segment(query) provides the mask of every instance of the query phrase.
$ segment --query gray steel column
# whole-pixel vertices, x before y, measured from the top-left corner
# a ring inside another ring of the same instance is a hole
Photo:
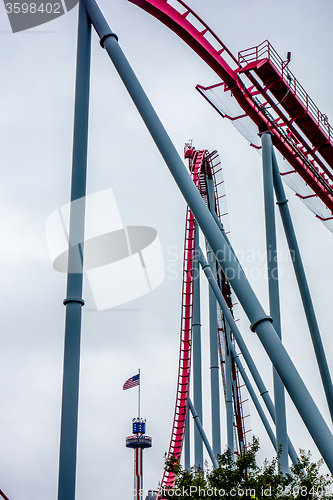
[[[273,177],[276,196],[285,233],[289,248],[294,269],[305,313],[313,345],[329,409],[332,421],[333,423],[333,388],[331,376],[321,337],[312,300],[296,237],[288,204],[274,151],[273,152]]]
[[[226,394],[226,409],[227,431],[227,445],[233,459],[234,461],[234,429],[233,422],[234,414],[233,410],[232,387],[232,374],[231,353],[230,348],[231,344],[230,337],[230,327],[228,323],[225,318],[225,340],[226,344],[225,351],[226,351],[225,358],[225,372]],[[214,295],[215,301],[216,299],[214,292],[210,286],[210,289]]]
[[[185,470],[189,471],[191,466],[190,463],[190,419],[189,410],[188,408],[187,413],[184,442],[184,464]]]
[[[266,132],[261,135],[262,149],[264,198],[265,216],[266,242],[268,279],[269,296],[270,314],[273,319],[274,328],[280,339],[282,338],[281,331],[280,306],[278,272],[278,260],[275,219],[275,208],[273,182],[272,151],[272,144],[270,132]],[[283,384],[274,366],[273,367],[274,397],[275,401],[276,425],[276,437],[278,446],[282,444],[282,450],[279,460],[282,473],[286,475],[289,471],[288,460],[287,429],[285,399],[285,393]]]
[[[78,411],[81,325],[82,307],[84,303],[82,296],[83,272],[72,272],[78,268],[78,250],[80,251],[81,267],[83,262],[84,220],[84,200],[71,206],[70,217],[69,252],[67,287],[67,296],[64,302],[66,309],[63,383],[61,425],[59,467],[58,500],[75,500],[75,495]],[[80,0],[79,7],[76,79],[74,126],[72,171],[71,202],[86,196],[86,181],[89,98],[91,34],[91,26],[84,3]],[[70,245],[71,237],[75,232],[76,241],[83,242],[79,247]]]
[[[265,312],[249,283],[242,268],[232,252],[194,184],[181,159],[121,49],[115,37],[103,16],[95,0],[84,0],[90,18],[101,40],[102,45],[106,49],[131,97],[146,125],[153,139],[206,238],[250,321],[252,330],[256,332],[263,346],[281,378],[299,413],[330,470],[333,474],[333,438],[332,434],[274,329],[271,323],[271,319]]]
[[[214,469],[218,467],[218,465],[212,449],[210,445],[207,437],[201,423],[200,419],[192,402],[190,398],[189,399],[189,407],[196,425],[201,435],[203,441],[205,445],[207,451],[212,461]]]
[[[231,342],[229,342],[230,351],[233,357],[248,391],[255,406],[259,415],[268,435],[275,450],[277,451],[276,439],[272,429],[268,421],[260,403],[257,397],[249,379],[242,364],[236,351]]]
[[[214,454],[221,454],[221,431],[220,427],[221,423],[220,414],[219,374],[218,342],[217,321],[217,305],[215,296],[210,287],[209,288],[209,319],[210,341],[210,371],[211,393],[211,407],[212,429],[212,443]],[[214,183],[213,179],[206,178],[207,186],[208,202],[210,213],[215,212],[215,204]],[[216,260],[214,255],[209,246],[207,248],[207,259],[212,271],[215,276],[216,274]]]
[[[217,328],[217,310],[215,297],[210,288],[209,291],[209,316],[210,348],[210,374],[211,396],[211,408],[212,430],[212,443],[214,454],[221,454],[221,442],[220,419],[220,408],[219,385],[219,370]],[[207,259],[214,273],[216,268],[216,262],[215,257],[212,251],[208,248],[207,255]]]
[[[275,424],[275,408],[268,391],[262,379],[250,353],[246,345],[235,321],[214,277],[201,249],[200,250],[200,263],[208,281],[210,286],[214,292],[216,298],[220,305],[224,315],[225,319],[228,323],[233,333],[239,348],[253,378],[261,396],[262,397],[272,419]],[[298,457],[289,437],[288,440],[288,447],[289,455],[293,463],[296,464]]]
[[[200,280],[199,247],[199,225],[196,226],[195,243],[194,274],[193,293],[192,343],[193,363],[192,371],[193,375],[193,389],[194,403],[196,410],[201,422],[203,422],[202,405],[202,373],[201,350],[201,323],[200,300]],[[195,465],[203,468],[203,444],[201,435],[197,427],[195,425],[194,432],[194,443]]]

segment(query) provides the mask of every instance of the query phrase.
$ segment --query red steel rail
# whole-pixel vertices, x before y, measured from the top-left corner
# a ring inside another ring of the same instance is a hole
[[[184,439],[187,415],[190,381],[191,359],[192,323],[193,299],[193,285],[194,275],[193,270],[194,260],[195,244],[196,222],[191,210],[187,206],[184,248],[183,272],[182,293],[182,302],[179,362],[177,390],[174,417],[171,437],[168,454],[168,459],[175,457],[176,459],[180,458]],[[190,167],[190,171],[193,181],[198,188],[201,177],[200,173],[203,165],[204,152],[198,152],[195,157]],[[162,480],[161,487],[167,489],[173,486],[175,481],[175,474],[165,469]]]
[[[333,166],[330,150],[331,129],[325,116],[319,112],[317,119],[312,115],[318,113],[309,97],[301,91],[301,86],[296,85],[296,90],[289,85],[286,90],[295,97],[288,97],[289,102],[297,103],[298,107],[293,108],[290,104],[289,111],[298,109],[298,115],[287,119],[291,125],[295,122],[301,129],[307,140],[307,149],[299,148],[297,144],[284,128],[286,123],[275,118],[255,96],[260,93],[260,89],[252,87],[247,88],[241,77],[244,68],[240,67],[238,61],[217,36],[182,0],[172,0],[177,6],[178,10],[169,4],[167,0],[129,0],[155,17],[177,34],[208,64],[223,81],[244,111],[258,127],[260,132],[271,130],[273,144],[313,191],[333,213],[333,185],[327,173]],[[251,62],[258,75],[260,67],[259,58]],[[319,152],[328,163],[328,167],[323,168],[324,163],[317,154]],[[240,62],[247,58],[243,51],[240,56]],[[260,48],[253,57],[261,57]],[[272,69],[278,70],[275,64],[269,64]],[[267,95],[267,85],[263,84],[263,89]],[[194,25],[201,25],[199,29]],[[248,76],[252,71],[247,71]],[[276,95],[281,91],[280,87]]]
[[[182,308],[178,378],[175,409],[171,437],[168,454],[168,459],[174,458],[178,459],[181,455],[185,433],[190,383],[192,333],[194,262],[196,222],[192,213],[187,206],[186,218],[184,248],[182,295]],[[189,161],[189,168],[191,176],[203,199],[207,204],[207,177],[214,179],[214,185],[216,205],[216,212],[219,218],[221,217],[219,210],[219,201],[218,187],[215,175],[220,164],[216,150],[210,153],[206,150],[196,150],[187,144],[185,148],[185,156]],[[245,430],[238,371],[232,359],[233,378],[236,384],[235,405],[235,426],[239,442],[245,442]],[[231,290],[229,284],[221,270],[216,271],[216,277],[225,299],[232,311]],[[171,471],[165,469],[160,487],[163,491],[174,486],[175,476]],[[222,358],[221,363],[222,382],[225,388],[224,361]],[[220,353],[223,351],[219,345]]]
[[[267,39],[259,45],[245,50],[238,53],[239,66],[242,67],[242,72],[248,72],[252,70],[259,76],[265,85],[278,100],[281,105],[289,114],[307,136],[330,165],[333,165],[333,130],[329,123],[326,115],[322,113],[290,70],[287,61],[283,61],[279,55]]]
[[[231,357],[231,364],[233,387],[234,411],[234,426],[236,433],[238,449],[235,453],[241,455],[246,445],[246,435],[248,431],[245,430],[245,420],[249,415],[244,416],[242,396],[241,391],[239,371],[232,356]],[[226,384],[225,363],[226,349],[227,349],[225,336],[227,335],[223,313],[219,305],[217,303],[218,313],[218,342],[222,380],[225,397],[226,397]],[[219,200],[224,195],[219,195],[218,188],[219,183],[217,182],[216,175],[220,170],[220,164],[218,152],[214,151],[207,157],[206,171],[210,172],[214,179],[215,205],[215,211],[222,225],[222,216],[228,214],[221,214]],[[215,277],[220,288],[223,296],[232,314],[234,316],[231,287],[221,268],[216,267]],[[230,340],[235,347],[235,341],[232,333],[230,330]]]

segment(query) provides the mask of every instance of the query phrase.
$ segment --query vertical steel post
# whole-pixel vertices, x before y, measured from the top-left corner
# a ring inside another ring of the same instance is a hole
[[[201,422],[203,422],[202,405],[202,373],[201,350],[201,322],[200,299],[200,280],[199,247],[199,226],[196,224],[195,241],[194,274],[193,289],[193,306],[192,333],[193,365],[192,369],[193,377],[193,389],[194,403],[196,410]],[[196,425],[194,431],[194,444],[195,466],[203,468],[203,446],[202,437]]]
[[[212,461],[214,469],[215,468],[219,467],[218,466],[214,453],[210,445],[198,415],[194,406],[190,398],[189,399],[189,408],[192,414],[196,426],[201,434],[202,440],[204,443],[207,451]]]
[[[221,454],[220,404],[219,383],[219,368],[218,345],[217,314],[217,305],[215,296],[210,287],[209,288],[209,318],[210,340],[210,371],[211,393],[211,407],[212,429],[212,444],[214,455]],[[215,212],[215,204],[214,183],[213,178],[206,177],[207,186],[208,202],[210,212]],[[215,276],[216,274],[216,258],[208,245],[207,254],[207,259],[212,271]]]
[[[264,200],[265,214],[266,242],[269,298],[270,314],[273,319],[273,324],[276,332],[281,340],[280,300],[279,295],[278,266],[278,259],[276,235],[274,192],[273,185],[272,144],[270,132],[266,132],[261,135],[262,147],[263,171]],[[274,366],[273,367],[273,378],[274,386],[276,437],[278,446],[283,446],[279,460],[282,473],[289,473],[288,458],[287,427],[286,418],[285,393],[283,384]]]
[[[94,0],[84,0],[90,19],[100,38],[101,44],[106,50],[112,61],[169,169],[212,249],[238,299],[250,321],[252,331],[256,332],[271,361],[276,368],[290,396],[319,450],[329,469],[333,474],[333,436],[320,412],[271,323],[272,319],[266,314],[254,292],[242,268],[206,206],[204,201],[193,182],[173,144],[156,113],[119,45],[116,37],[109,27],[98,6]]]
[[[75,500],[78,410],[81,325],[82,307],[84,303],[82,296],[83,272],[71,272],[76,265],[77,249],[70,244],[72,232],[79,236],[77,241],[81,241],[81,264],[83,267],[84,217],[84,199],[82,204],[78,203],[71,206],[70,222],[68,272],[67,283],[67,296],[63,303],[66,307],[63,382],[60,445],[59,468],[58,500]],[[80,0],[79,7],[77,55],[74,127],[72,173],[71,196],[71,202],[86,196],[86,180],[88,129],[90,64],[91,36],[91,24],[84,3]]]
[[[312,300],[296,237],[288,204],[274,151],[273,152],[273,176],[275,192],[284,229],[289,248],[294,269],[308,325],[324,389],[332,421],[333,423],[333,388],[331,376],[320,333]]]
[[[229,342],[230,350],[233,357],[248,391],[255,406],[259,415],[268,435],[275,450],[277,451],[276,438],[263,410],[248,377],[236,351],[231,342]]]
[[[201,249],[200,250],[200,263],[208,281],[224,314],[225,319],[229,325],[233,333],[238,346],[241,352],[263,400],[274,423],[275,423],[275,408],[271,398],[269,392],[264,383],[243,338],[233,317],[218,285],[214,277]],[[293,463],[296,464],[298,459],[296,452],[289,438],[288,439],[288,447],[289,455]],[[276,447],[276,438],[275,440],[275,449]]]
[[[232,384],[232,373],[231,354],[230,347],[231,343],[230,338],[230,327],[228,323],[225,318],[225,336],[226,350],[225,369],[226,393],[226,400],[227,440],[227,446],[231,453],[232,458],[234,461],[234,437],[233,414]],[[214,293],[211,287],[209,288],[214,295]],[[215,294],[214,296],[216,301]]]
[[[184,446],[184,462],[185,470],[189,471],[191,466],[190,463],[190,418],[189,409],[187,409],[186,425],[185,429]]]

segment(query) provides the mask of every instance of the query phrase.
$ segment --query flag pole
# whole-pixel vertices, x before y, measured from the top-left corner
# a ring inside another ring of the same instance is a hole
[[[138,392],[138,416],[140,419],[140,367],[138,371],[139,373],[139,377]]]

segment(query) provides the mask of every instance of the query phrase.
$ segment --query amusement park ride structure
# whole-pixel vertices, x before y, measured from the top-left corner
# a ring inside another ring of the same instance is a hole
[[[184,446],[185,466],[189,466],[188,414],[190,410],[196,425],[195,438],[195,465],[203,465],[203,442],[216,468],[216,454],[221,452],[220,428],[219,377],[220,368],[226,407],[228,447],[233,454],[241,454],[246,444],[246,427],[242,404],[241,378],[245,384],[275,449],[282,443],[281,467],[284,473],[288,471],[288,454],[294,463],[298,458],[287,432],[283,391],[288,392],[325,462],[333,474],[333,435],[281,342],[279,294],[277,275],[274,190],[288,242],[330,414],[333,421],[333,391],[332,382],[281,179],[293,186],[298,195],[329,228],[333,230],[333,133],[326,116],[321,113],[289,69],[290,54],[283,62],[268,42],[242,52],[236,58],[200,18],[181,0],[174,0],[171,5],[165,0],[130,0],[160,20],[186,42],[215,72],[221,81],[213,87],[196,87],[222,116],[229,118],[262,155],[267,248],[271,249],[268,260],[269,314],[265,312],[249,283],[224,230],[219,209],[218,171],[220,167],[216,152],[198,151],[189,143],[184,150],[189,166],[189,174],[119,46],[117,35],[113,33],[94,0],[79,0],[79,15],[72,180],[71,202],[86,195],[87,154],[91,30],[93,26],[120,76],[188,205],[186,216],[180,350],[177,392],[169,455],[179,459]],[[67,285],[63,393],[61,427],[58,500],[75,500],[75,492],[79,372],[83,274],[69,273]],[[199,265],[209,282],[212,444],[208,440],[202,424],[200,285]],[[237,298],[272,363],[274,372],[274,404],[245,343],[233,315],[233,295]],[[273,430],[240,360],[239,350],[276,428]],[[81,231],[80,241],[84,241],[84,214],[71,211],[71,230]],[[280,173],[273,146],[280,152],[290,165],[288,170]],[[174,485],[174,474],[165,471],[161,485],[167,487]],[[205,237],[206,253],[199,247],[199,229]],[[75,258],[75,249],[69,247],[69,261]],[[190,398],[190,378],[193,378],[193,402]],[[192,18],[203,27],[201,31],[191,23]]]

